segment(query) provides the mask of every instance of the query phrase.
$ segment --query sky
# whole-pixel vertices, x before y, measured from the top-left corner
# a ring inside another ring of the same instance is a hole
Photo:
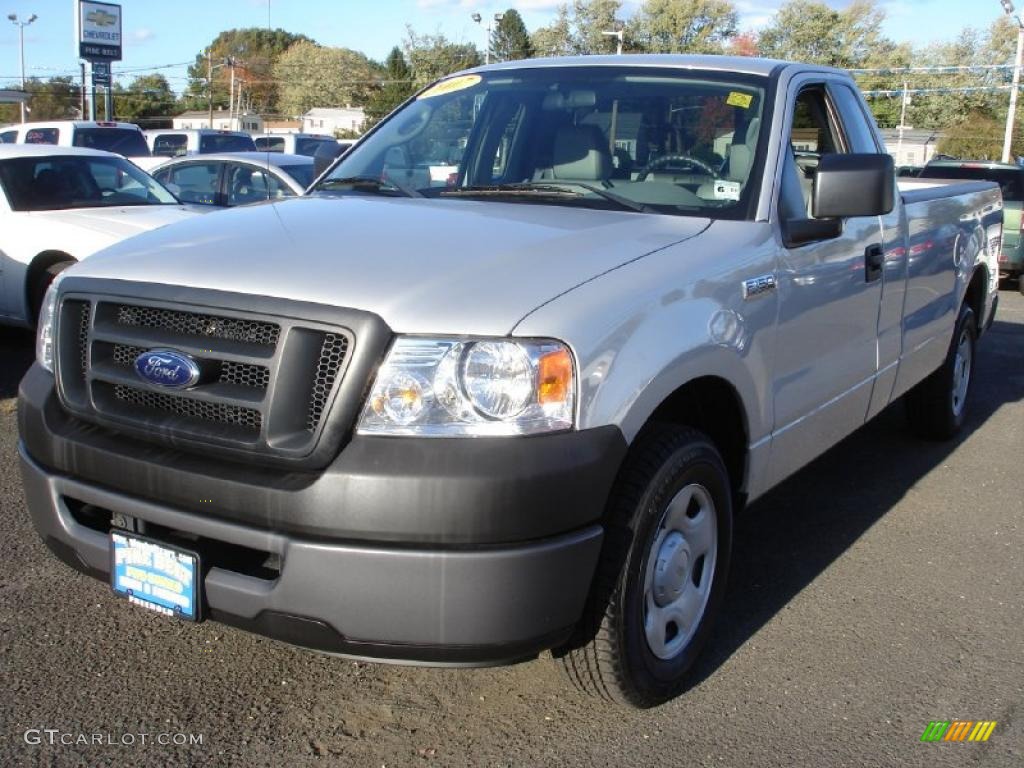
[[[270,25],[308,36],[325,45],[351,47],[379,60],[404,39],[408,24],[421,33],[442,33],[451,40],[484,46],[485,31],[469,17],[475,11],[485,16],[512,6],[518,9],[530,31],[550,22],[561,0],[397,0],[122,0],[124,59],[112,68],[124,86],[137,74],[156,70],[166,75],[173,89],[180,92],[186,85],[186,65],[222,30],[238,27]],[[18,29],[5,18],[11,12],[24,19],[35,13],[39,18],[25,30],[26,75],[44,78],[79,73],[73,26],[75,0],[0,0],[0,87],[17,84],[20,75]],[[884,0],[879,4],[887,11],[886,34],[894,39],[919,45],[954,38],[964,25],[985,28],[1002,13],[999,0]],[[734,0],[741,15],[741,29],[755,31],[768,23],[783,0]],[[832,7],[843,8],[850,0],[826,0]],[[640,4],[626,0],[626,15]]]

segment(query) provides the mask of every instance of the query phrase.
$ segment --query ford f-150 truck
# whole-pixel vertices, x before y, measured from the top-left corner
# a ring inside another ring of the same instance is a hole
[[[1002,214],[999,188],[989,183],[898,182],[870,114],[848,74],[827,68],[745,58],[617,56],[508,62],[460,73],[421,90],[323,173],[307,196],[192,220],[115,245],[62,274],[44,301],[35,363],[21,383],[19,414],[24,487],[33,524],[55,555],[141,606],[187,620],[212,619],[313,649],[361,658],[432,664],[481,665],[519,661],[550,650],[582,689],[615,701],[646,707],[679,693],[723,600],[736,512],[902,397],[913,429],[930,438],[950,438],[964,422],[978,338],[994,318]]]

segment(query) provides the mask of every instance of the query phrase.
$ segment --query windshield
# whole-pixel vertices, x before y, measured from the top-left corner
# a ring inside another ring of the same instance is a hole
[[[233,152],[256,151],[256,146],[251,136],[245,135],[220,134],[201,135],[199,146],[199,153],[206,154]]]
[[[918,177],[923,178],[953,179],[964,180],[984,180],[996,182],[1001,186],[1003,199],[1018,202],[1024,200],[1024,185],[1022,185],[1022,171],[1008,168],[993,168],[962,166],[929,165],[924,168]]]
[[[765,78],[737,74],[626,67],[560,67],[484,73],[449,78],[426,90],[352,149],[314,190],[319,194],[379,194],[388,191],[388,183],[404,193],[451,200],[472,199],[557,205],[582,205],[723,218],[750,218],[755,207],[763,149],[758,149],[766,116]]]
[[[73,145],[77,146],[112,152],[129,157],[139,157],[150,156],[150,151],[143,135],[140,131],[122,128],[80,128],[74,131]]]
[[[279,166],[283,171],[289,175],[305,188],[309,186],[314,179],[313,171],[315,167],[311,164],[299,164],[283,165]]]
[[[178,204],[173,195],[157,182],[130,162],[117,157],[62,156],[20,157],[0,161],[0,183],[14,211],[32,211],[169,204]]]

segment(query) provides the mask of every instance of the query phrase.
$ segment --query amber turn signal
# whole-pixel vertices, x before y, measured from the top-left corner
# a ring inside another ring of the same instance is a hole
[[[571,396],[573,380],[573,366],[571,356],[565,348],[546,354],[540,358],[538,368],[538,382],[537,399],[539,404],[556,403],[561,403]]]

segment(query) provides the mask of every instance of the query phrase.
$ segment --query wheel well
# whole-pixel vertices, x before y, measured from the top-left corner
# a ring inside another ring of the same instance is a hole
[[[975,320],[980,330],[984,322],[983,316],[987,284],[988,280],[987,275],[987,270],[984,265],[979,265],[974,272],[965,294],[964,301],[973,311],[975,315]]]
[[[31,300],[35,288],[39,283],[48,268],[55,264],[63,262],[73,262],[77,261],[69,254],[62,251],[44,251],[36,256],[28,267],[25,285],[26,306],[31,306]]]
[[[740,398],[735,389],[726,380],[716,377],[701,377],[687,383],[675,391],[658,406],[649,421],[685,425],[701,431],[709,437],[722,456],[734,491],[738,491],[743,483],[746,470],[748,439],[745,414]]]

